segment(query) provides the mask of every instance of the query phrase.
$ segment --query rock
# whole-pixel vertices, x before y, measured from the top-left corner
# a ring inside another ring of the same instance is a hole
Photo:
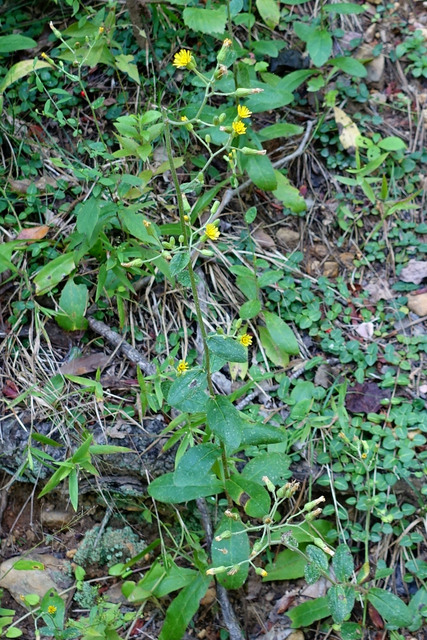
[[[339,273],[339,269],[338,264],[334,261],[326,261],[323,266],[323,275],[324,277],[333,278],[337,277]]]
[[[43,525],[50,529],[58,529],[63,527],[69,523],[73,517],[74,514],[72,512],[64,511],[57,509],[46,509],[48,508],[42,510],[41,515],[41,521]]]
[[[0,566],[0,587],[7,589],[13,598],[22,606],[22,597],[31,594],[36,594],[41,598],[51,589],[60,592],[70,587],[73,583],[73,579],[65,574],[65,565],[64,561],[49,554],[27,554],[29,555],[17,556],[5,560]],[[45,570],[19,570],[13,569],[13,565],[19,560],[33,560],[41,563],[45,566]]]
[[[417,315],[421,317],[427,314],[427,293],[423,293],[416,295],[408,295],[408,300],[407,307]]]
[[[281,227],[277,232],[277,239],[280,244],[290,248],[295,248],[299,244],[300,240],[300,233],[288,227]]]

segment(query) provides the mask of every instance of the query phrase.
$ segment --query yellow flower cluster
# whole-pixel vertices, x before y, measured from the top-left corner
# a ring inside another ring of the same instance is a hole
[[[252,336],[251,336],[248,334],[242,334],[244,335],[240,336],[239,342],[245,347],[250,347],[248,346],[252,345]]]
[[[182,49],[175,54],[173,64],[176,68],[188,68],[194,64],[193,57],[191,51],[186,49]]]
[[[253,114],[246,106],[242,105],[238,105],[237,110],[237,118],[232,124],[232,128],[234,133],[238,135],[242,135],[246,133],[247,129],[245,124],[240,120],[248,118]]]
[[[218,239],[220,235],[220,232],[217,227],[213,224],[210,223],[206,225],[205,232],[206,236],[211,240],[214,241]]]

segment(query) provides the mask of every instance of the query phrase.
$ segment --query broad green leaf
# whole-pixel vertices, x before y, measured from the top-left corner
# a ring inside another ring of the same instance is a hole
[[[17,638],[22,636],[23,634],[23,632],[19,629],[16,627],[12,626],[8,628],[5,634],[5,637],[8,638]]]
[[[4,36],[0,36],[0,55],[6,53],[11,53],[20,50],[30,49],[37,46],[37,42],[31,38],[18,34],[11,34]]]
[[[268,331],[265,327],[258,326],[257,328],[259,337],[262,345],[264,348],[268,358],[278,367],[286,367],[289,362],[289,354],[281,349],[274,341]]]
[[[358,14],[363,13],[367,10],[364,5],[360,5],[353,3],[347,3],[345,2],[343,3],[326,4],[322,7],[324,11],[330,13],[337,13],[341,15],[354,14]]]
[[[262,480],[263,476],[267,476],[274,484],[278,485],[284,482],[290,476],[289,467],[291,461],[290,457],[278,452],[260,452],[246,464],[241,473],[242,476],[261,485],[265,485]]]
[[[327,30],[318,28],[312,34],[307,43],[307,49],[313,62],[316,67],[322,67],[329,58],[332,52],[332,38],[330,34]]]
[[[264,316],[267,329],[273,341],[283,353],[293,355],[299,355],[299,348],[298,343],[293,332],[290,328],[280,317],[273,313],[269,312],[264,312]]]
[[[360,625],[356,623],[352,622],[346,622],[341,625],[340,633],[342,640],[362,640],[363,633]]]
[[[226,489],[228,493],[237,504],[243,507],[246,513],[250,516],[256,518],[261,519],[268,514],[270,507],[270,496],[267,490],[258,484],[251,481],[239,474],[233,474],[230,479],[226,481]]]
[[[296,135],[301,135],[304,131],[303,127],[294,124],[286,123],[279,123],[265,127],[257,132],[258,137],[262,140],[265,141],[283,137],[290,137]]]
[[[208,399],[206,412],[207,416],[207,423],[210,429],[226,446],[228,450],[233,451],[237,449],[241,441],[241,435],[246,423],[238,411],[227,397],[221,396]]]
[[[309,563],[308,562],[305,566],[304,571],[305,581],[306,579],[307,584],[311,585],[315,583],[320,579],[321,573],[319,569],[316,565]]]
[[[349,580],[354,570],[354,563],[352,555],[347,545],[344,544],[337,547],[332,562],[334,570],[337,580],[341,582],[345,582]]]
[[[301,40],[307,43],[312,36],[316,28],[310,24],[301,22],[294,22],[293,27],[296,34]]]
[[[13,569],[18,570],[44,570],[45,568],[44,564],[40,562],[34,560],[28,559],[29,560],[23,559],[14,563],[13,568]]]
[[[273,191],[277,186],[277,181],[275,173],[276,173],[270,160],[267,156],[255,156],[250,155],[246,156],[243,156],[241,160],[243,169],[245,169],[253,183],[259,188],[265,191]]]
[[[221,454],[220,448],[212,443],[207,443],[192,447],[186,451],[180,460],[174,474],[174,483],[178,486],[185,486],[190,485],[194,486],[206,484],[206,479],[209,475],[209,472],[215,462]]]
[[[259,12],[265,24],[270,28],[274,29],[278,25],[280,18],[280,13],[279,4],[277,0],[256,0],[256,5]]]
[[[198,573],[197,571],[177,566],[170,557],[167,557],[167,567],[157,560],[143,577],[126,596],[130,602],[138,602],[153,596],[160,598],[165,596],[172,592],[182,588],[190,584]]]
[[[385,621],[396,628],[404,628],[408,626],[412,623],[413,617],[410,609],[400,598],[392,593],[376,587],[372,587],[369,591],[367,597],[368,601],[372,604]]]
[[[300,194],[297,188],[291,185],[288,178],[275,169],[275,174],[277,183],[277,187],[273,192],[274,196],[283,203],[284,207],[289,208],[294,213],[301,213],[305,211],[307,207],[304,199]]]
[[[314,622],[330,616],[331,615],[327,599],[326,597],[322,597],[302,603],[287,612],[288,617],[291,619],[293,628],[308,627]]]
[[[220,493],[224,490],[221,482],[213,477],[207,479],[206,485],[200,486],[176,486],[174,482],[174,473],[166,473],[153,481],[148,488],[148,494],[157,501],[168,503],[180,503],[199,498]]]
[[[340,624],[349,617],[354,606],[355,600],[355,591],[353,587],[349,586],[345,586],[338,584],[330,587],[327,594],[327,600],[333,618],[336,623]]]
[[[183,271],[188,264],[190,260],[190,254],[187,250],[186,252],[179,252],[175,254],[170,262],[170,270],[172,277]]]
[[[247,362],[247,350],[237,339],[230,337],[226,337],[217,335],[207,337],[207,345],[210,352],[226,361],[235,362]]]
[[[378,143],[378,146],[386,151],[391,151],[404,150],[408,147],[403,140],[395,136],[391,136],[383,139]]]
[[[161,245],[157,237],[157,234],[152,224],[150,227],[150,234],[144,224],[145,217],[141,214],[137,214],[128,209],[121,208],[119,212],[119,218],[131,235],[144,243],[160,247]]]
[[[40,60],[31,59],[27,60],[22,60],[11,67],[3,79],[0,84],[0,95],[12,84],[18,80],[33,72],[33,71],[48,67],[53,67],[48,62]]]
[[[140,83],[140,79],[137,66],[134,62],[134,56],[132,55],[119,54],[115,56],[115,63],[118,69],[128,74],[131,79],[135,81],[139,85]]]
[[[177,377],[171,386],[167,398],[167,402],[173,407],[185,412],[188,411],[192,413],[205,411],[208,401],[208,397],[205,391],[207,384],[206,374],[197,367]]]
[[[328,571],[328,559],[326,555],[319,547],[312,545],[308,545],[306,549],[306,553],[310,559],[310,563],[314,565],[320,569],[318,570],[324,571]]]
[[[247,578],[249,565],[248,560],[250,553],[249,539],[244,526],[240,520],[236,520],[223,516],[214,535],[211,550],[213,567],[240,565],[237,573],[228,576],[226,572],[217,575],[218,582],[228,589],[235,589],[239,588],[243,585]],[[215,539],[226,531],[230,531],[232,536],[218,541]]]
[[[341,56],[329,60],[329,63],[352,76],[361,78],[367,76],[367,71],[364,65],[358,60],[352,57],[348,56]]]
[[[43,295],[52,289],[57,285],[75,269],[74,253],[66,253],[54,259],[45,265],[39,270],[34,279],[34,283],[36,288],[36,295]]]
[[[259,54],[265,56],[273,57],[277,57],[278,53],[286,46],[286,42],[279,40],[259,40],[251,42],[251,47],[255,54]]]
[[[293,580],[303,577],[306,564],[306,560],[296,552],[289,549],[286,549],[278,554],[274,563],[266,565],[265,569],[269,575],[263,581],[286,580]]]
[[[259,424],[245,423],[241,435],[240,449],[241,449],[249,445],[272,444],[283,442],[286,438],[286,434],[281,429],[267,425]]]
[[[183,17],[185,25],[194,31],[210,35],[215,34],[222,35],[225,31],[227,16],[226,6],[221,6],[216,9],[194,8],[186,7],[183,12]]]
[[[248,210],[245,214],[244,218],[246,223],[249,224],[251,224],[255,219],[257,214],[257,210],[256,207],[253,206],[248,209]]]
[[[239,315],[241,319],[245,320],[250,319],[256,317],[260,313],[262,306],[260,301],[258,299],[254,300],[250,300],[243,304],[240,308]]]
[[[285,106],[293,102],[294,98],[292,91],[278,87],[268,86],[270,85],[263,82],[256,82],[254,86],[263,90],[263,92],[248,96],[245,103],[253,113],[257,113]],[[252,157],[258,160],[264,156],[246,156],[246,158]]]
[[[85,236],[90,247],[91,247],[97,239],[102,226],[99,222],[100,214],[101,213],[100,200],[92,197],[76,207],[76,213],[77,221],[76,225],[77,231]]]
[[[56,320],[59,326],[67,331],[83,330],[87,328],[88,322],[84,316],[86,311],[88,300],[88,290],[86,285],[82,284],[76,284],[71,278],[66,284],[61,294],[59,301],[60,313],[56,316]]]
[[[211,581],[211,577],[202,574],[198,574],[189,585],[185,587],[173,601],[167,610],[165,620],[159,636],[159,640],[181,640],[192,618],[198,610],[200,601],[205,594]]]

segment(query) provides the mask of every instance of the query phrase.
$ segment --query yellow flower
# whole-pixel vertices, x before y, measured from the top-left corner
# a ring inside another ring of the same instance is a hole
[[[230,47],[232,46],[232,42],[231,39],[227,38],[223,41],[223,46],[226,47]]]
[[[252,345],[252,336],[251,336],[248,334],[242,334],[244,335],[240,336],[239,343],[246,347]]]
[[[57,610],[57,608],[53,605],[49,605],[47,611],[49,614],[53,615]]]
[[[233,130],[237,135],[241,135],[246,133],[246,126],[243,122],[239,121],[235,122],[233,122],[232,125]]]
[[[246,106],[242,105],[238,105],[237,109],[238,113],[238,116],[243,119],[245,118],[249,118],[252,114],[252,113]]]
[[[151,226],[151,222],[147,220],[145,220],[144,218],[143,223],[145,227],[145,228],[149,228]]]
[[[217,227],[213,224],[207,224],[205,229],[205,233],[208,238],[213,241],[217,240],[220,235],[220,232]]]
[[[367,454],[366,453],[362,453],[361,456],[362,459],[366,459],[367,458]]]
[[[189,365],[188,364],[185,360],[181,360],[178,365],[177,368],[178,373],[180,374],[184,373],[189,369]]]
[[[182,117],[180,118],[182,122],[186,122],[188,120],[187,116],[183,115],[184,116],[180,116]]]
[[[190,68],[191,63],[195,64],[194,63],[191,51],[186,49],[182,49],[177,53],[176,53],[174,57],[173,66],[180,68]]]

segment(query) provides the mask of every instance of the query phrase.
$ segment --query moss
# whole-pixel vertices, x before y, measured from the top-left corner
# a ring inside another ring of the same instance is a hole
[[[146,546],[145,542],[138,537],[129,526],[119,529],[107,527],[103,533],[99,536],[100,527],[97,526],[87,531],[73,559],[75,563],[83,567],[96,564],[102,566],[106,565],[109,567],[120,562],[126,562],[131,558],[141,552]]]

